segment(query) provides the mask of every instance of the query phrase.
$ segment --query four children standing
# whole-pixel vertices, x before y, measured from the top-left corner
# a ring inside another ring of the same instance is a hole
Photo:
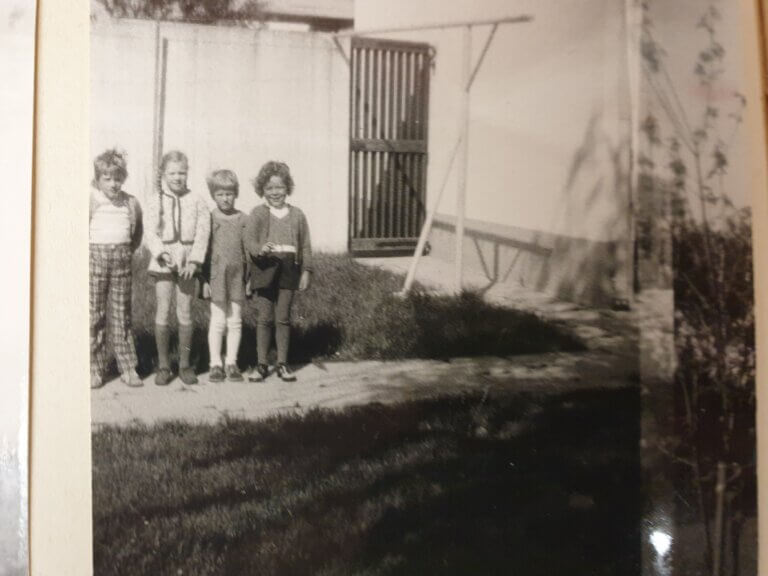
[[[146,243],[150,253],[148,273],[154,279],[156,300],[155,335],[158,357],[155,384],[163,386],[172,382],[169,321],[174,297],[178,329],[179,377],[186,385],[199,382],[190,360],[193,336],[191,305],[199,284],[203,283],[203,294],[212,301],[208,337],[211,382],[244,380],[236,362],[242,333],[242,312],[247,295],[254,294],[258,313],[257,330],[258,364],[249,379],[262,382],[269,374],[267,356],[275,327],[277,348],[276,374],[284,381],[296,380],[287,365],[290,336],[290,311],[295,290],[305,290],[310,284],[312,254],[308,224],[303,212],[285,201],[295,188],[288,166],[282,162],[267,162],[254,182],[256,193],[267,202],[253,209],[249,216],[234,208],[240,187],[235,173],[229,170],[216,170],[207,177],[207,184],[216,208],[210,212],[204,200],[187,188],[188,160],[182,152],[172,151],[162,157],[158,190],[148,201],[146,221],[135,198],[121,190],[128,173],[124,156],[117,150],[108,150],[95,159],[90,206],[90,258],[91,388],[101,387],[107,363],[106,340],[108,336],[124,382],[130,386],[143,385],[136,371],[137,360],[131,327],[131,307],[132,257],[142,240],[143,223],[147,225]],[[226,336],[226,355],[222,359],[222,347]]]

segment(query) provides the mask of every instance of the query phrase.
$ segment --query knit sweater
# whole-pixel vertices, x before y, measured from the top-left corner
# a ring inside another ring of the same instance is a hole
[[[289,212],[286,217],[290,227],[292,243],[296,248],[296,262],[303,270],[312,271],[312,253],[309,229],[305,214],[298,208],[289,204]],[[254,208],[251,212],[246,223],[244,244],[249,255],[254,261],[258,258],[263,247],[267,243],[269,235],[270,211],[265,203]]]
[[[180,195],[164,190],[151,196],[148,202],[147,217],[148,226],[147,243],[152,256],[149,269],[153,273],[169,272],[157,260],[162,253],[169,253],[180,270],[187,262],[203,263],[207,251],[210,232],[210,212],[204,200],[190,191]]]

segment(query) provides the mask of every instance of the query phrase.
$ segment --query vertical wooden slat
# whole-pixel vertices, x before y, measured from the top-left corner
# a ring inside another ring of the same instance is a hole
[[[372,151],[367,153],[369,160],[369,170],[368,174],[369,178],[366,188],[366,203],[367,225],[367,237],[370,238],[375,237],[375,212],[374,208],[375,200],[375,182],[376,160],[376,153]]]
[[[420,59],[420,65],[418,70],[419,78],[419,89],[417,97],[419,104],[419,120],[420,132],[418,136],[420,140],[427,140],[426,127],[427,118],[426,120],[427,109],[426,104],[423,96],[428,78],[425,75],[425,70],[428,66],[428,53],[422,53]]]
[[[379,209],[379,203],[381,200],[381,152],[374,152],[373,155],[375,160],[374,164],[375,168],[373,172],[373,193],[371,205],[371,210],[373,210],[373,234],[374,238],[381,238],[381,232],[379,228],[381,213]]]
[[[357,208],[356,204],[357,188],[357,172],[356,151],[350,151],[350,165],[349,212],[349,217],[350,233],[352,238],[357,237],[357,223],[356,212]]]
[[[425,155],[419,153],[417,160],[417,172],[414,177],[414,181],[417,191],[414,198],[415,202],[414,223],[413,233],[414,237],[419,235],[423,219],[423,199],[424,191],[423,187],[424,179],[424,174],[426,169],[425,164]]]
[[[369,58],[369,50],[365,49],[361,49],[363,81],[362,100],[361,104],[363,108],[363,123],[362,138],[369,138],[369,120],[370,116],[369,101],[370,96],[369,93],[370,80],[369,67],[370,63]]]
[[[376,216],[374,219],[376,238],[380,238],[384,235],[381,230],[381,167],[384,156],[381,152],[376,152],[376,181],[374,184],[374,196],[373,211]]]
[[[410,211],[410,225],[409,236],[413,237],[416,235],[415,231],[416,227],[418,208],[417,198],[418,190],[418,179],[420,154],[413,154],[412,159],[411,188],[409,197]]]
[[[421,81],[420,70],[422,55],[419,53],[414,53],[413,58],[413,95],[412,99],[413,119],[413,130],[411,138],[417,140],[422,138],[421,133],[421,109],[420,86]]]
[[[397,238],[400,234],[400,221],[399,217],[400,199],[400,155],[393,151],[392,156],[392,208],[391,212],[392,230],[391,234],[393,238]]]
[[[356,72],[359,68],[359,60],[356,47],[353,44],[351,48],[350,85],[350,138],[353,139],[357,136],[357,118],[359,107],[359,96],[357,88],[357,74]],[[350,164],[349,174],[348,205],[348,220],[349,230],[348,234],[350,238],[355,238],[357,233],[356,212],[356,195],[357,185],[356,152],[350,148],[349,158]]]
[[[409,183],[407,201],[407,208],[408,212],[407,221],[408,228],[406,236],[408,237],[412,236],[414,216],[414,208],[413,204],[414,192],[414,180],[415,168],[416,154],[409,154]],[[412,131],[414,127],[413,121],[411,124]]]
[[[361,138],[361,85],[360,81],[361,75],[361,58],[360,49],[356,48],[354,51],[355,59],[354,79],[355,93],[355,109],[354,134],[355,138]]]
[[[372,50],[372,78],[371,103],[371,139],[380,139],[380,75],[381,69],[379,65],[380,55],[381,50]],[[371,178],[369,212],[370,216],[370,231],[371,237],[378,237],[378,223],[379,213],[377,209],[379,190],[378,186],[380,157],[379,153],[374,151],[371,155]]]
[[[356,136],[356,123],[357,105],[356,82],[356,77],[355,72],[357,64],[356,50],[353,47],[350,54],[350,119],[349,123],[350,137],[353,140]]]
[[[382,95],[383,100],[382,105],[382,129],[383,139],[387,140],[391,140],[392,113],[393,108],[392,95],[392,87],[393,79],[392,68],[393,50],[384,50],[382,53],[382,67],[385,79],[382,88]],[[390,164],[391,152],[386,152],[382,154],[382,175],[380,195],[381,195],[380,215],[381,219],[381,237],[388,237],[389,233],[389,222],[388,218],[390,179]]]
[[[395,100],[393,139],[397,140],[400,136],[400,117],[402,108],[401,101],[401,88],[402,84],[401,80],[402,72],[402,53],[398,51],[394,60],[394,87],[393,85]]]
[[[395,63],[396,55],[391,49],[388,53],[388,81],[387,88],[388,96],[387,100],[388,104],[386,138],[390,140],[394,138],[393,128],[394,124],[394,118],[395,76]]]
[[[409,139],[413,139],[413,84],[412,80],[413,64],[413,53],[407,51],[406,56],[406,84],[405,91],[406,103],[405,107],[406,115],[406,128],[404,138]]]
[[[429,137],[429,114],[431,66],[431,55],[428,50],[424,52],[422,74],[423,79],[422,84],[421,96],[422,100],[422,139],[427,146]],[[420,196],[422,209],[420,214],[419,223],[419,232],[426,218],[427,194],[427,181],[429,157],[427,152],[422,156],[422,171]]]
[[[430,82],[431,68],[430,53],[426,51],[423,58],[422,79],[422,88],[421,92],[422,108],[422,134],[421,139],[427,142],[429,135],[429,100]]]
[[[378,108],[379,94],[379,50],[371,50],[372,64],[371,68],[372,80],[372,85],[369,100],[371,103],[371,129],[370,136],[373,140],[379,138],[379,112]]]
[[[414,154],[407,154],[407,175],[408,173],[405,203],[405,209],[406,213],[405,218],[405,225],[406,229],[405,233],[405,237],[411,236],[413,205],[412,207],[413,189],[412,183],[413,181],[413,172]],[[411,131],[413,127],[411,122]]]
[[[372,195],[371,210],[372,208],[372,232],[374,237],[381,237],[380,228],[380,212],[379,208],[380,198],[380,183],[381,161],[381,152],[374,152],[373,176]]]
[[[387,169],[390,152],[382,152],[381,155],[379,192],[379,202],[378,209],[380,221],[380,227],[379,231],[380,237],[385,238],[387,237],[386,227],[387,227],[386,215],[387,205]]]
[[[398,219],[399,223],[398,230],[398,237],[402,237],[406,234],[405,217],[405,212],[407,193],[407,154],[400,154],[399,157],[400,162],[399,167],[400,186],[398,202]]]
[[[397,218],[398,224],[397,237],[402,237],[405,233],[405,215],[404,211],[406,194],[407,178],[407,155],[402,153],[397,156],[399,161],[398,168],[398,182],[399,186],[398,191],[398,203]]]
[[[388,152],[386,155],[386,159],[384,169],[383,195],[384,203],[383,201],[382,216],[384,221],[383,232],[385,237],[389,237],[391,233],[391,220],[390,215],[391,207],[392,171],[392,152]]]
[[[368,213],[366,196],[368,195],[368,152],[362,151],[359,153],[363,164],[362,177],[360,181],[360,196],[358,200],[360,203],[360,238],[368,238]]]
[[[380,74],[381,78],[380,93],[379,137],[380,139],[385,140],[387,139],[387,101],[386,99],[387,95],[388,77],[387,62],[388,50],[380,50]]]
[[[358,176],[358,188],[356,200],[357,214],[357,221],[358,231],[357,235],[360,239],[364,237],[364,205],[365,183],[365,175],[363,169],[365,152],[361,151],[356,152],[356,157]]]
[[[363,98],[364,82],[364,53],[362,49],[358,48],[357,51],[357,60],[356,83],[358,104],[357,105],[357,128],[355,136],[357,138],[363,138],[364,114],[364,109],[365,107]]]
[[[419,235],[426,217],[426,212],[427,192],[426,188],[427,180],[428,160],[428,156],[425,154],[421,156],[421,167],[420,190],[419,198],[420,200],[420,208],[418,216],[418,227]]]

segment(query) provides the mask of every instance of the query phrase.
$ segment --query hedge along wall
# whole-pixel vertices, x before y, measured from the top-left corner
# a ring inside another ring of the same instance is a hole
[[[190,157],[189,187],[209,198],[204,176],[213,169],[228,168],[236,172],[242,184],[238,207],[247,212],[259,202],[250,183],[265,160],[280,159],[290,164],[296,184],[293,202],[304,210],[311,222],[314,247],[328,251],[346,251],[347,233],[349,75],[347,65],[329,34],[254,30],[244,28],[173,23],[160,24],[161,37],[167,39],[167,71],[163,150],[181,149]],[[128,153],[129,176],[125,189],[144,201],[152,191],[153,120],[155,85],[155,23],[139,20],[94,21],[91,31],[91,147],[93,157],[108,147],[118,146]]]

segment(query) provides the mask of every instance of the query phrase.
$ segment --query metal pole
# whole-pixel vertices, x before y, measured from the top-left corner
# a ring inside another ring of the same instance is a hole
[[[157,19],[155,33],[155,61],[153,119],[153,172],[152,176],[153,182],[153,187],[159,186],[159,169],[160,161],[163,151],[163,143],[165,103],[165,92],[167,60],[167,40],[161,38],[160,27],[160,21]]]
[[[463,63],[462,86],[463,90],[461,108],[460,137],[461,138],[459,171],[458,171],[455,238],[455,290],[457,294],[461,292],[463,287],[462,273],[463,265],[463,248],[468,158],[470,91],[472,69],[471,60],[472,53],[471,42],[471,25],[463,28]]]
[[[481,19],[442,23],[434,22],[400,27],[376,28],[364,30],[348,30],[337,33],[333,36],[339,37],[364,36],[369,35],[434,30],[440,30],[470,26],[478,26],[498,24],[506,24],[525,23],[533,21],[533,16],[529,15],[521,15],[499,18]]]
[[[438,208],[444,192],[455,159],[461,143],[461,138],[454,148],[447,167],[442,185],[439,189],[437,198],[428,213],[425,221],[422,227],[418,242],[405,280],[403,288],[397,295],[404,295],[410,290],[414,280],[417,267],[422,254]]]

